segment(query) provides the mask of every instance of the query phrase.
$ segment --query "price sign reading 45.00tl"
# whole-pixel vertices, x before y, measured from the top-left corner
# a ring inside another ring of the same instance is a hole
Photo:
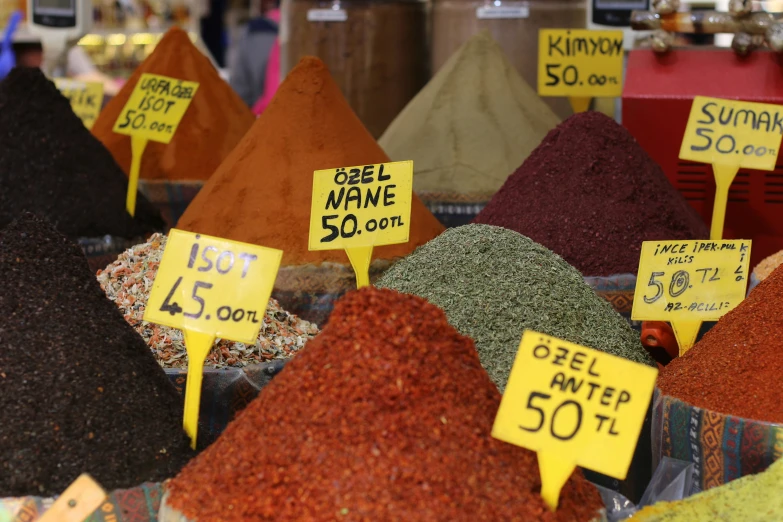
[[[632,312],[632,320],[669,321],[677,337],[681,355],[691,348],[703,321],[715,321],[737,306],[745,297],[748,275],[751,240],[684,240],[680,241],[645,241],[642,246]]]
[[[588,109],[592,97],[619,97],[622,93],[623,49],[623,31],[600,31],[567,29],[541,29],[539,34],[538,81],[538,95],[543,96],[568,96],[575,112],[582,112]]]
[[[541,495],[552,510],[556,509],[561,489],[577,465],[623,480],[627,474],[652,394],[657,374],[656,369],[529,330],[524,332],[492,430],[493,437],[537,452],[542,482]]]
[[[407,242],[409,238],[412,190],[413,161],[397,162],[322,170],[314,172],[309,239],[309,250],[324,250],[345,249],[356,274],[358,287],[369,285],[369,268],[373,247]]]
[[[711,228],[711,240],[722,239],[729,188],[739,168],[770,171],[774,170],[783,132],[783,109],[774,105],[704,97],[694,97],[679,155],[680,159],[712,164],[716,183],[716,189]]]
[[[142,154],[149,140],[168,144],[173,137],[199,86],[198,82],[186,81],[164,76],[144,73],[139,79],[127,102],[118,117],[113,128],[113,132],[130,136],[132,157],[126,206],[129,213],[134,216],[135,211],[136,195]]]
[[[143,320],[183,330],[189,359],[185,404],[185,430],[190,435],[195,448],[203,363],[216,337],[251,344],[255,343],[263,320],[282,256],[283,251],[172,229],[150,294]]]

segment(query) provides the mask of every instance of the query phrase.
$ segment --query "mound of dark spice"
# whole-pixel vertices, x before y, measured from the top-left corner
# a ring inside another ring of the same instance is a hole
[[[139,335],[128,325],[114,304],[105,297],[78,246],[69,241],[44,220],[27,213],[0,232],[0,410],[0,497],[60,494],[81,472],[88,472],[107,489],[125,488],[172,477],[192,456],[187,438],[181,427],[183,402]]]
[[[723,317],[697,344],[682,357],[675,359],[660,372],[657,385],[666,394],[683,400],[698,407],[729,415],[775,423],[783,423],[783,395],[779,389],[783,376],[783,287],[783,267],[779,267],[753,290],[745,301]]]
[[[473,342],[452,329],[441,310],[417,297],[369,287],[346,295],[335,307],[326,328],[246,408],[215,443],[193,460],[170,484],[167,504],[194,521],[372,520],[377,521],[585,521],[593,519],[602,505],[598,492],[576,471],[562,491],[559,510],[552,514],[539,496],[540,482],[535,453],[492,439],[490,433],[501,396],[480,365]]]
[[[131,217],[125,209],[127,178],[110,153],[90,132],[73,112],[69,102],[43,74],[39,69],[15,68],[0,84],[0,227],[6,226],[22,212],[28,211],[45,216],[64,234],[72,238],[110,235],[127,238],[139,237],[163,228],[164,224],[158,212],[142,195],[138,193],[135,217]]]
[[[624,273],[637,273],[641,243],[648,240],[701,239],[709,236],[707,227],[678,191],[671,185],[660,168],[646,153],[629,133],[612,119],[598,112],[586,112],[574,115],[550,132],[541,144],[507,181],[473,222],[499,226],[517,231],[552,250],[587,276],[605,276]]]

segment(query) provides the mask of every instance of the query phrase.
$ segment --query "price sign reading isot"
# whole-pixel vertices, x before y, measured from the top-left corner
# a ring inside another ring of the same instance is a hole
[[[99,114],[102,106],[104,94],[104,87],[102,83],[98,82],[85,82],[64,78],[58,78],[54,80],[57,87],[61,94],[69,100],[73,111],[82,121],[87,128],[91,129]]]
[[[199,83],[154,74],[144,73],[140,78],[115,123],[113,129],[115,133],[131,136],[131,148],[132,156],[126,205],[128,211],[132,216],[135,212],[136,196],[142,154],[149,140],[167,144],[171,141],[182,119],[198,89]]]
[[[722,239],[729,188],[740,168],[770,171],[774,170],[783,134],[783,108],[775,105],[705,97],[694,97],[679,155],[679,159],[712,164],[716,183],[716,190],[711,227],[711,240]]]
[[[309,238],[309,250],[324,250],[345,249],[356,274],[358,287],[369,285],[369,268],[373,247],[407,242],[409,238],[412,191],[413,161],[396,162],[314,171]]]
[[[538,95],[548,97],[569,97],[574,112],[582,112],[588,109],[592,97],[619,97],[622,93],[623,67],[623,31],[600,31],[569,29],[541,29],[539,34],[538,79]]]
[[[493,437],[537,452],[542,483],[541,495],[554,512],[557,506],[561,489],[576,467],[580,466],[622,480],[627,474],[653,391],[657,374],[656,369],[527,329],[523,335],[492,430]]]
[[[717,320],[742,302],[745,296],[748,277],[751,240],[686,240],[682,241],[643,241],[632,312],[632,320],[670,321],[682,355],[693,346],[702,322]]]
[[[250,344],[255,344],[263,320],[282,257],[283,251],[172,229],[145,309],[144,320],[183,330],[189,359],[185,403],[184,425],[195,449],[203,367],[204,362],[217,337]]]

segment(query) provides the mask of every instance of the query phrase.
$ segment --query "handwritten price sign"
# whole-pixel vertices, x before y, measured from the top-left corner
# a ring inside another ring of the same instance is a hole
[[[309,232],[309,250],[322,250],[345,249],[355,270],[359,287],[369,285],[369,265],[373,247],[407,242],[409,238],[412,191],[413,161],[397,162],[314,171],[310,227]]]
[[[195,446],[203,365],[216,337],[251,344],[256,341],[282,258],[283,251],[172,229],[150,294],[143,320],[183,330],[189,359],[185,404],[185,428]]]
[[[492,430],[493,437],[537,452],[542,482],[542,497],[554,511],[557,507],[560,491],[577,465],[623,480],[626,476],[649,404],[657,375],[656,369],[530,330],[524,332]]]
[[[727,240],[715,241],[692,240],[688,241],[649,241],[643,242],[631,319],[638,320],[670,321],[679,342],[682,355],[692,346],[702,322],[717,320],[742,302],[745,296],[748,276],[751,240]]]
[[[104,93],[103,94],[104,87],[102,83],[98,82],[84,82],[63,78],[56,78],[55,84],[62,95],[68,99],[74,112],[82,121],[87,128],[91,129],[99,114],[102,106]]]

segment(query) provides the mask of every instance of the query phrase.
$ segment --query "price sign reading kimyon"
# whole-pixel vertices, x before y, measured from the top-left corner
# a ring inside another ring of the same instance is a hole
[[[144,320],[183,330],[189,359],[186,388],[184,425],[195,449],[203,365],[216,337],[251,344],[255,343],[263,320],[282,257],[283,251],[172,229],[153,285],[144,315]]]
[[[669,321],[677,338],[681,355],[692,347],[703,321],[715,321],[740,304],[745,297],[749,271],[751,240],[684,240],[680,241],[643,241],[633,304],[632,320]]]
[[[542,482],[541,495],[554,512],[557,506],[561,489],[577,465],[622,480],[627,474],[652,394],[658,371],[653,368],[536,332],[527,330],[523,335],[492,430],[493,437],[537,452]]]
[[[623,31],[600,31],[569,29],[541,29],[539,34],[538,81],[538,95],[543,96],[568,96],[575,112],[582,112],[588,109],[592,97],[619,97],[622,92],[623,66]]]
[[[168,144],[173,137],[199,86],[198,82],[187,81],[159,75],[144,73],[139,79],[127,102],[117,118],[113,128],[115,133],[131,136],[132,159],[126,205],[129,213],[134,216],[135,211],[136,195],[142,154],[149,140]]]
[[[102,83],[98,82],[85,82],[63,78],[58,78],[54,80],[57,87],[61,94],[69,100],[73,111],[82,121],[87,128],[91,129],[99,114],[102,106],[104,94],[104,87]]]
[[[373,247],[407,242],[409,238],[412,191],[413,161],[397,162],[314,171],[309,238],[309,250],[322,250],[345,249],[356,273],[358,287],[369,285],[369,268]]]
[[[680,159],[711,164],[715,175],[716,190],[711,228],[711,239],[717,240],[722,238],[729,188],[739,168],[774,171],[783,133],[783,108],[775,105],[696,96],[693,101],[679,155]]]

